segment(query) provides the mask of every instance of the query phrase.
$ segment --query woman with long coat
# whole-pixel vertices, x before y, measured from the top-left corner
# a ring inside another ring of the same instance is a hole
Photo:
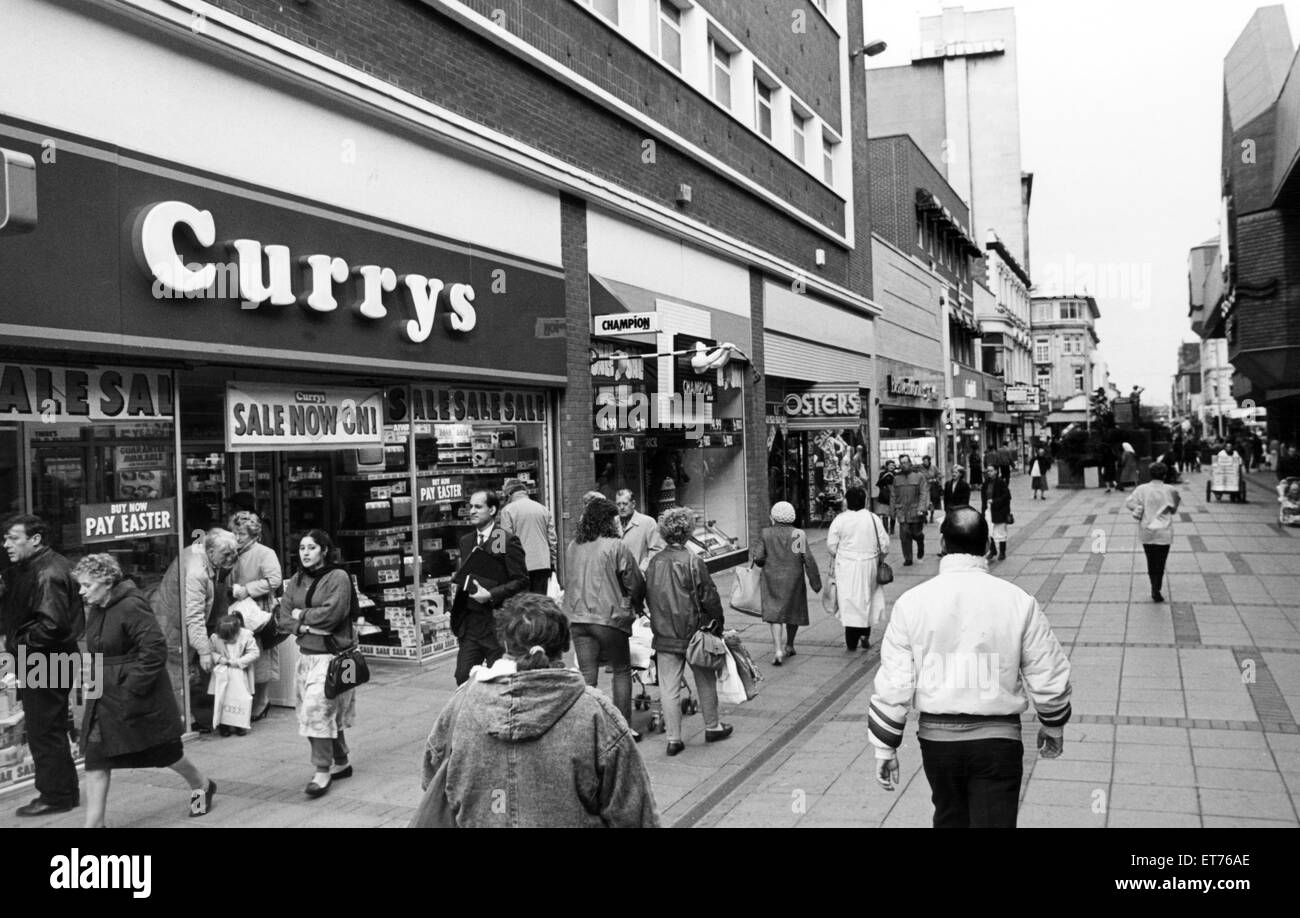
[[[217,786],[185,757],[182,742],[182,724],[167,672],[167,643],[148,600],[124,574],[115,558],[107,554],[93,554],[83,557],[73,570],[86,611],[86,650],[99,664],[97,697],[88,697],[82,727],[87,793],[86,827],[103,827],[112,769],[132,768],[169,768],[186,779],[191,789],[189,816],[202,816],[208,812]]]
[[[845,630],[846,650],[867,649],[872,627],[884,619],[886,610],[885,597],[877,582],[878,563],[889,553],[889,536],[880,517],[866,509],[865,490],[853,488],[846,495],[847,511],[837,516],[832,522],[828,532],[827,547],[830,554],[838,606],[836,614]]]
[[[753,562],[760,570],[762,620],[770,624],[774,648],[773,665],[780,666],[785,658],[795,655],[794,640],[799,627],[807,625],[809,621],[805,578],[816,593],[822,589],[820,574],[814,557],[807,549],[807,538],[804,531],[793,527],[796,512],[791,504],[782,500],[771,508],[771,518],[773,525],[762,530],[760,539],[754,546]],[[785,643],[781,642],[781,625],[785,626]]]
[[[894,527],[894,518],[891,508],[893,483],[895,478],[896,466],[893,460],[888,460],[876,482],[877,493],[876,508],[888,531],[892,532]]]
[[[989,528],[990,537],[987,557],[988,561],[1005,560],[1008,537],[1008,527],[1012,520],[1011,505],[1011,494],[1008,482],[999,475],[993,475],[988,478],[982,491],[983,497],[983,509]]]
[[[281,564],[274,550],[260,542],[264,526],[256,513],[242,511],[233,515],[230,521],[230,530],[235,536],[239,549],[230,577],[232,598],[237,601],[249,598],[265,611],[274,614],[277,602],[275,594],[282,586],[283,581]],[[251,720],[255,722],[264,718],[270,712],[269,687],[280,678],[278,645],[263,649],[259,638],[260,653],[254,665],[254,691]]]
[[[1124,442],[1122,446],[1122,454],[1119,462],[1118,475],[1118,489],[1123,492],[1127,487],[1136,485],[1138,480],[1138,462],[1136,454],[1131,444]]]

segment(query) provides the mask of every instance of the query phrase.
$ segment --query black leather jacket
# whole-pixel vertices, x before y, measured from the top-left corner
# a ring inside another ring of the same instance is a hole
[[[7,647],[11,652],[20,645],[53,652],[77,652],[77,642],[85,631],[85,617],[78,586],[67,560],[47,546],[42,546],[29,558],[10,567],[7,573],[3,600],[0,606],[0,619]]]

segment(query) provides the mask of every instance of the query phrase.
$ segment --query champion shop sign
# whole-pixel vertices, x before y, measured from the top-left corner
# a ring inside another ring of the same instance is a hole
[[[652,333],[660,331],[659,315],[657,312],[644,312],[640,313],[619,313],[593,316],[593,333],[598,336],[614,336]]]

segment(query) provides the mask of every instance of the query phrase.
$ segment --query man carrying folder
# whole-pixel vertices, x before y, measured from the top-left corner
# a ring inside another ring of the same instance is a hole
[[[481,663],[491,665],[503,654],[495,635],[493,612],[509,597],[528,589],[529,581],[524,549],[518,538],[498,525],[499,497],[493,490],[473,492],[470,501],[470,519],[477,529],[459,540],[460,565],[453,577],[456,593],[451,612],[451,627],[459,643],[455,679],[458,686],[467,681],[472,667]]]

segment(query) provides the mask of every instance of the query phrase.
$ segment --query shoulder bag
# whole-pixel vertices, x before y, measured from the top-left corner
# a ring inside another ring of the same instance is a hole
[[[877,569],[876,580],[877,584],[882,585],[892,583],[894,579],[894,574],[890,565],[884,561],[881,551],[881,544],[879,538],[879,532],[876,526],[877,519],[873,514],[870,521],[871,528],[877,544]]]
[[[344,571],[348,579],[350,598],[349,613],[338,633],[325,636],[325,649],[332,655],[327,671],[324,687],[324,696],[331,700],[369,681],[370,673],[364,656],[359,649],[353,622],[359,607],[359,601],[351,577]],[[340,650],[336,635],[345,630],[351,633],[348,649]],[[310,608],[316,585],[322,577],[317,577],[309,589],[303,602]]]

